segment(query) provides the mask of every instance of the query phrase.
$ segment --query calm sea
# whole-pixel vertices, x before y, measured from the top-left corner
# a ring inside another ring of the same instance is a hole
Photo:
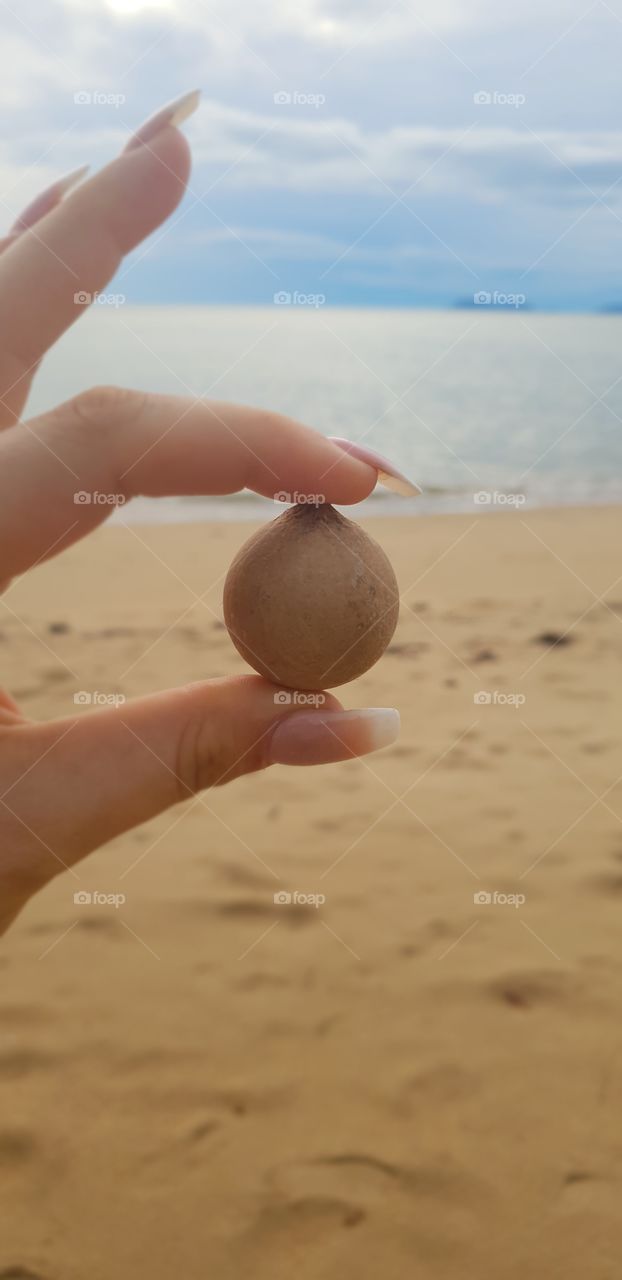
[[[300,419],[325,433],[361,439],[388,456],[424,488],[424,497],[410,502],[379,492],[364,505],[365,514],[474,510],[476,494],[496,494],[496,506],[512,495],[524,495],[525,506],[622,501],[622,316],[551,315],[486,308],[460,311],[356,310],[286,305],[267,307],[133,307],[108,303],[97,303],[55,348],[39,375],[29,408],[36,413],[94,383],[113,383],[181,395],[206,396],[269,407]],[[245,494],[225,499],[138,499],[123,511],[123,520],[176,520],[273,516],[274,503]]]

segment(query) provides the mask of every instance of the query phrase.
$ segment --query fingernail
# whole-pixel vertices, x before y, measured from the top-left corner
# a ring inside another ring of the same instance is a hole
[[[91,167],[87,164],[82,166],[56,181],[48,187],[33,200],[20,215],[11,228],[11,233],[20,232],[27,229],[33,225],[60,202],[67,192],[79,183]]]
[[[400,719],[398,711],[391,708],[368,708],[361,710],[326,712],[302,712],[288,716],[277,724],[269,745],[269,762],[288,765],[309,765],[336,762],[376,751],[393,743],[399,735]]]
[[[386,487],[403,496],[418,496],[423,490],[395,468],[393,464],[375,451],[367,447],[343,438],[329,437],[331,441],[356,458],[374,467],[377,471],[379,480]]]
[[[166,127],[177,127],[193,114],[199,105],[202,90],[197,89],[189,92],[158,110],[141,125],[124,149],[125,153],[149,142]]]

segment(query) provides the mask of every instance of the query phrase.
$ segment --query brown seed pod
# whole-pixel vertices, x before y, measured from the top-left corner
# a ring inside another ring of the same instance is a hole
[[[230,567],[224,587],[224,619],[232,641],[246,662],[268,680],[292,689],[314,690],[341,685],[360,676],[380,658],[395,631],[399,610],[399,593],[394,571],[382,548],[359,527],[328,505],[296,505],[254,535],[241,548]]]

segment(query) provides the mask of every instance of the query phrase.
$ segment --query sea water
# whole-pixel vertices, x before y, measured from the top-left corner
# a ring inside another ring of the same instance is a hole
[[[233,401],[275,410],[305,422],[322,432],[360,440],[386,455],[425,490],[421,499],[403,500],[379,491],[365,504],[365,514],[497,509],[504,505],[589,504],[622,501],[622,316],[544,314],[477,307],[450,311],[350,309],[275,304],[270,307],[131,307],[120,301],[94,304],[46,358],[32,393],[28,412],[37,413],[91,385],[109,383],[183,396]],[[136,499],[112,518],[126,520],[253,519],[274,514],[274,502],[247,494],[224,498]]]

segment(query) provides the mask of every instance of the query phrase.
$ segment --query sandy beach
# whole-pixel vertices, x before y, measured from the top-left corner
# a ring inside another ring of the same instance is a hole
[[[196,798],[107,846],[33,900],[4,940],[0,957],[0,1276],[8,1280],[171,1280],[290,1280],[457,1280],[615,1280],[621,1255],[622,967],[621,507],[377,519],[366,524],[396,566],[403,602],[398,630],[383,660],[356,684],[339,690],[344,705],[398,706],[402,715],[402,739],[385,752],[339,766],[272,770]],[[253,526],[223,524],[105,529],[12,585],[0,610],[2,681],[33,718],[73,715],[76,691],[127,696],[245,669],[220,620],[222,587],[228,564]]]

